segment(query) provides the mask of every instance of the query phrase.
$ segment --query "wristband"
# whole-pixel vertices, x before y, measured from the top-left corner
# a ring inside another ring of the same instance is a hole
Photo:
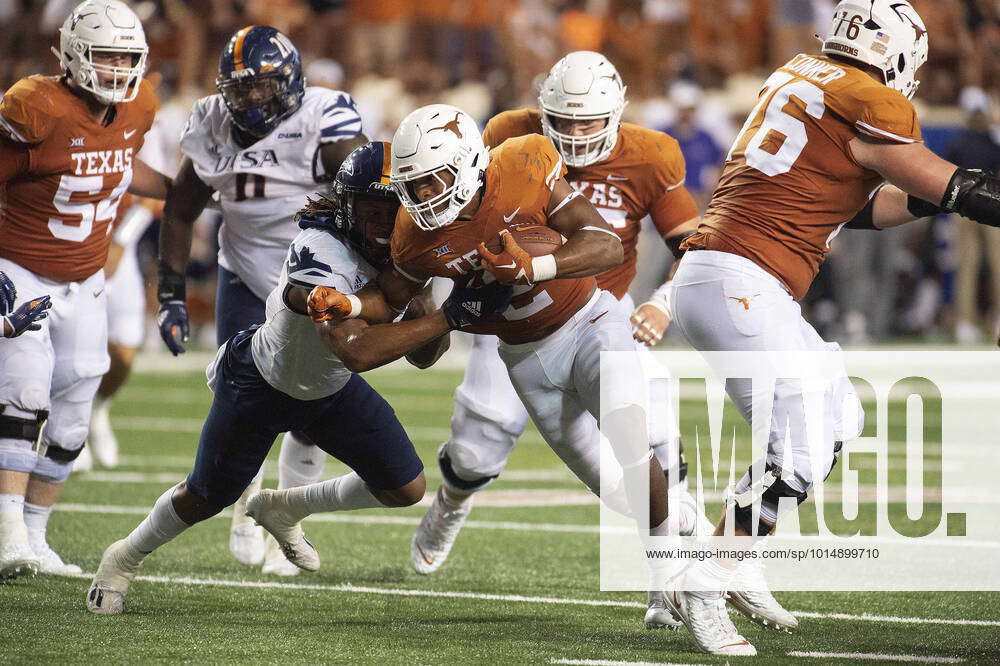
[[[533,257],[531,262],[532,272],[532,281],[536,283],[552,279],[556,277],[557,271],[557,267],[555,258],[553,254],[548,254],[536,257]]]
[[[185,278],[183,274],[177,272],[164,262],[160,261],[159,266],[158,291],[157,289],[158,300],[161,304],[170,301],[178,301],[182,303],[186,301],[186,295]]]
[[[347,317],[348,318],[356,318],[360,315],[362,308],[361,300],[355,294],[349,294],[345,296],[351,305],[351,310]]]

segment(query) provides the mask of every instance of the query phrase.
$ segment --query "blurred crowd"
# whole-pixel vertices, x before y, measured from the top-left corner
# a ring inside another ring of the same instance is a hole
[[[142,0],[132,3],[144,23],[151,49],[149,63],[162,99],[165,136],[176,136],[194,99],[214,91],[217,57],[230,34],[250,23],[273,25],[290,36],[303,53],[308,83],[350,91],[358,103],[367,137],[388,140],[399,121],[412,109],[434,101],[455,104],[483,122],[500,110],[535,105],[539,79],[566,51],[601,50],[618,67],[628,86],[627,120],[667,131],[680,141],[688,163],[688,184],[702,205],[709,199],[728,147],[752,105],[763,77],[797,53],[818,51],[815,34],[828,31],[835,0],[405,0]],[[977,228],[960,220],[936,219],[883,233],[849,232],[837,239],[832,258],[804,304],[821,333],[856,343],[908,336],[973,342],[995,334],[1000,312],[1000,230]],[[1000,115],[996,103],[1000,86],[1000,0],[910,0],[928,25],[931,58],[920,74],[921,84],[916,100],[930,147],[964,166],[1000,169]],[[76,0],[0,0],[0,81],[5,89],[23,75],[57,72],[57,61],[48,50]],[[654,241],[647,246],[635,289],[640,299],[662,279],[668,259],[662,245]],[[206,281],[212,278],[212,233],[206,232],[201,253]]]

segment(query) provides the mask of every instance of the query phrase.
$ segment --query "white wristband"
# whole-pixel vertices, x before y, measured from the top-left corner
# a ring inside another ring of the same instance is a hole
[[[532,268],[533,282],[537,283],[555,278],[557,273],[557,267],[555,258],[553,254],[548,254],[532,258]]]
[[[348,318],[356,318],[360,315],[362,308],[362,304],[360,300],[355,294],[350,294],[346,296],[351,305],[351,310],[347,317]]]

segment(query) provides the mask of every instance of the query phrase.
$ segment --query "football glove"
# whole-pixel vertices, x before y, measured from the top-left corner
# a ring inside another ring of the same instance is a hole
[[[5,316],[13,309],[17,293],[14,284],[6,274],[0,271],[0,316]]]
[[[1000,228],[1000,181],[993,172],[958,168],[950,180],[940,207],[947,212],[955,212],[978,223]]]
[[[507,309],[513,296],[513,288],[498,282],[493,282],[482,287],[474,288],[456,286],[441,307],[450,328],[456,330],[469,327],[485,317],[501,313]]]
[[[173,300],[161,302],[157,319],[161,337],[171,353],[176,356],[186,351],[179,343],[175,336],[174,328],[179,331],[180,341],[186,343],[189,338],[189,318],[184,301]]]
[[[485,243],[480,243],[478,249],[484,268],[489,272],[502,284],[530,286],[534,284],[534,274],[532,258],[517,242],[507,229],[500,231],[501,251],[495,254],[487,249]]]
[[[338,321],[359,316],[361,308],[361,303],[358,297],[353,295],[346,295],[333,288],[320,285],[312,289],[307,300],[307,312],[314,322],[319,323],[330,321]]]
[[[18,336],[27,331],[34,331],[42,329],[39,321],[47,317],[52,304],[50,296],[46,295],[26,302],[8,315],[0,317],[0,324],[4,337],[13,338]]]

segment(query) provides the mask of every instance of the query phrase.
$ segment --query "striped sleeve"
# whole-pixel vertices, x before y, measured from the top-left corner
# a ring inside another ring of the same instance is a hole
[[[344,92],[336,92],[324,101],[319,119],[320,143],[333,142],[356,136],[362,132],[362,122],[354,100],[350,95]]]

